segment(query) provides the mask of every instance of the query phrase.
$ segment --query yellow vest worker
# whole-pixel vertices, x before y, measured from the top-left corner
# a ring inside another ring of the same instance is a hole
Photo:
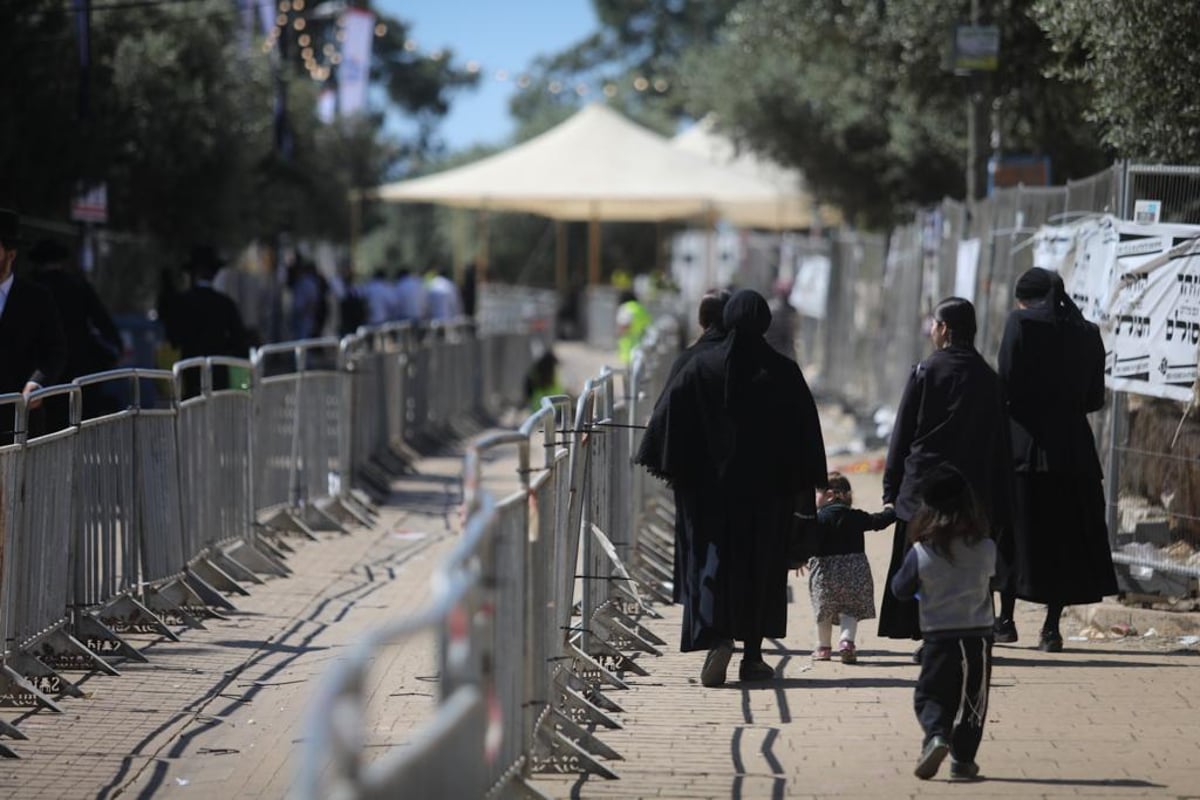
[[[617,311],[617,326],[619,355],[622,362],[627,365],[631,363],[633,349],[640,344],[643,335],[650,325],[652,320],[650,313],[636,298],[631,292],[621,294],[621,301]]]

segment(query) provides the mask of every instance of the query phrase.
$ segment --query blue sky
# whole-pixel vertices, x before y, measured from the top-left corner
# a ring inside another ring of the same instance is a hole
[[[494,77],[497,70],[506,70],[512,76],[528,67],[537,56],[556,52],[590,34],[598,25],[590,0],[392,0],[373,0],[377,10],[410,22],[412,37],[424,53],[444,48],[454,50],[455,63],[461,66],[472,59],[480,64],[482,77],[477,88],[459,91],[454,97],[451,111],[438,131],[452,151],[476,145],[504,143],[515,129],[508,111],[508,98],[517,90],[513,80],[499,81]]]

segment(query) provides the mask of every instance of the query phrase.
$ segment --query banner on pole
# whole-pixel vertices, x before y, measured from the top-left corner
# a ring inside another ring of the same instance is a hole
[[[341,116],[349,116],[366,111],[375,17],[371,12],[356,8],[348,8],[342,16],[344,37],[341,54],[342,58],[337,74],[338,90],[338,111]]]
[[[827,255],[811,254],[800,258],[793,287],[788,300],[789,304],[799,313],[810,318],[825,319],[830,279],[831,263]]]

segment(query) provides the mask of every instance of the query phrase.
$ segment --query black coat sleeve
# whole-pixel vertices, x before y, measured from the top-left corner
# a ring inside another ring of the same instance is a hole
[[[894,503],[898,497],[904,476],[905,462],[916,434],[923,383],[923,368],[918,364],[911,373],[900,403],[890,441],[883,477],[883,503]]]
[[[37,320],[37,332],[33,347],[35,355],[35,368],[27,380],[42,386],[48,386],[61,380],[66,366],[67,354],[67,342],[57,307],[49,293],[43,293],[44,297]]]
[[[895,522],[896,516],[893,508],[888,508],[880,512],[869,513],[860,509],[854,509],[850,512],[853,518],[853,524],[859,531],[877,531],[887,528]]]
[[[1090,369],[1090,378],[1085,399],[1085,408],[1088,413],[1102,409],[1105,401],[1105,363],[1106,357],[1103,340],[1096,324],[1086,322],[1088,350],[1087,356]]]

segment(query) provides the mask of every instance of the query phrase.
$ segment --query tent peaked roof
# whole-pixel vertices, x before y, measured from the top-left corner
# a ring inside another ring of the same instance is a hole
[[[598,220],[648,221],[697,216],[710,210],[727,217],[737,206],[774,205],[780,197],[779,188],[760,178],[717,165],[674,146],[665,138],[596,103],[584,108],[551,130],[505,151],[455,169],[379,187],[369,195],[393,202],[429,202],[452,206],[533,213],[561,220]]]
[[[673,138],[670,143],[676,148],[695,155],[715,164],[767,183],[774,187],[778,194],[768,203],[746,203],[732,204],[726,209],[728,221],[741,226],[787,229],[809,228],[813,223],[814,200],[807,190],[803,174],[758,156],[747,150],[740,150],[733,141],[716,130],[716,118],[710,113],[689,129]],[[821,206],[821,225],[832,226],[842,223],[842,215],[836,208]]]

